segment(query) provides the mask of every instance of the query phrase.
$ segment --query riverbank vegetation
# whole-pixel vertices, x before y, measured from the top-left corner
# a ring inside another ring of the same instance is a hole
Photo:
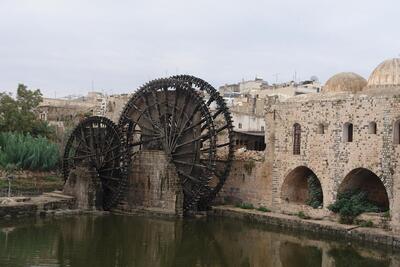
[[[11,182],[11,186],[10,190],[11,196],[26,196],[39,195],[45,192],[50,192],[56,190],[61,190],[63,186],[63,180],[59,177],[57,173],[53,172],[34,172],[32,173],[28,171],[17,171],[15,178]],[[0,197],[7,196],[8,194],[8,181],[5,179],[0,179]]]
[[[56,169],[58,166],[60,154],[58,147],[56,144],[43,137],[34,137],[28,134],[26,135],[20,133],[0,132],[0,167],[5,170],[13,167],[17,169],[36,171],[47,171]]]
[[[307,201],[306,200],[306,204],[314,208],[315,209],[321,207],[323,203],[323,196],[321,184],[315,174],[311,174],[307,179],[307,181],[309,192],[309,197]]]
[[[359,215],[365,212],[380,212],[381,210],[373,203],[368,199],[368,193],[364,191],[356,190],[350,190],[345,192],[339,193],[336,202],[328,206],[328,209],[334,212],[339,214],[341,223],[350,224],[354,223],[354,219]]]
[[[58,166],[60,155],[58,146],[53,142],[55,139],[55,130],[44,121],[40,120],[35,112],[36,109],[42,101],[42,95],[39,89],[35,90],[29,90],[24,84],[18,84],[17,93],[14,98],[12,94],[4,92],[0,93],[0,169],[8,173],[18,170],[43,171],[55,170]]]

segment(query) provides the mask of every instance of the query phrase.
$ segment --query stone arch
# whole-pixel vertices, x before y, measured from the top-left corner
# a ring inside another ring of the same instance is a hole
[[[317,185],[321,191],[322,194],[321,199],[321,203],[323,203],[323,192],[322,188],[321,183],[316,174],[309,168],[305,166],[298,166],[288,173],[285,178],[281,188],[281,197],[283,201],[290,203],[303,204],[307,204],[307,200],[309,199],[309,192],[310,194],[309,188],[308,179],[312,176],[316,177]]]
[[[349,172],[345,177],[339,187],[338,193],[342,193],[351,190],[360,190],[364,191],[368,193],[368,199],[372,202],[376,204],[381,210],[389,210],[389,199],[388,194],[386,188],[380,178],[373,172],[365,168],[356,168]]]

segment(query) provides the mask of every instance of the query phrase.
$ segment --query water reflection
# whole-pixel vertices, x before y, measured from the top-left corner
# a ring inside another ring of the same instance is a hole
[[[297,235],[271,231],[263,227],[229,219],[213,219],[173,221],[124,216],[105,216],[101,217],[82,216],[56,219],[34,219],[11,225],[3,225],[0,234],[0,266],[117,266],[217,266],[308,267],[381,266],[399,266],[399,256],[394,253],[353,246],[349,247],[337,242],[328,242]]]

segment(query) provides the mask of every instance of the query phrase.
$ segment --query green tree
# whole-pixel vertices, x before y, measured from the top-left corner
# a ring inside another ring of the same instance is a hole
[[[54,129],[45,122],[38,119],[35,113],[35,110],[42,101],[42,94],[39,89],[34,90],[30,90],[23,84],[19,84],[17,90],[16,98],[13,98],[11,94],[6,92],[0,93],[0,132],[17,132],[25,134],[29,133],[35,136],[39,136],[39,135],[51,138],[54,137]]]

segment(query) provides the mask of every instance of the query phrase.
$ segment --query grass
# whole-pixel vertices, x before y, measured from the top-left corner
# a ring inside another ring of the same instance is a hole
[[[359,220],[355,222],[357,223],[356,224],[360,226],[361,227],[373,227],[374,225],[372,221],[370,220],[364,221],[366,220]]]
[[[383,217],[386,218],[390,218],[390,211],[388,211],[390,210],[386,211],[383,213]]]
[[[21,178],[17,178],[11,181],[11,192],[15,191],[30,192],[35,191],[43,192],[47,192],[62,189],[64,183],[62,178],[52,175],[51,176],[37,177]],[[8,180],[4,179],[0,179],[0,189],[8,189]]]
[[[254,209],[254,208],[253,204],[249,203],[239,203],[241,204],[237,204],[236,207],[243,209]]]
[[[263,206],[261,206],[256,210],[263,212],[271,212],[271,210]]]
[[[302,211],[298,212],[297,216],[302,219],[310,219],[311,217],[307,215]]]

